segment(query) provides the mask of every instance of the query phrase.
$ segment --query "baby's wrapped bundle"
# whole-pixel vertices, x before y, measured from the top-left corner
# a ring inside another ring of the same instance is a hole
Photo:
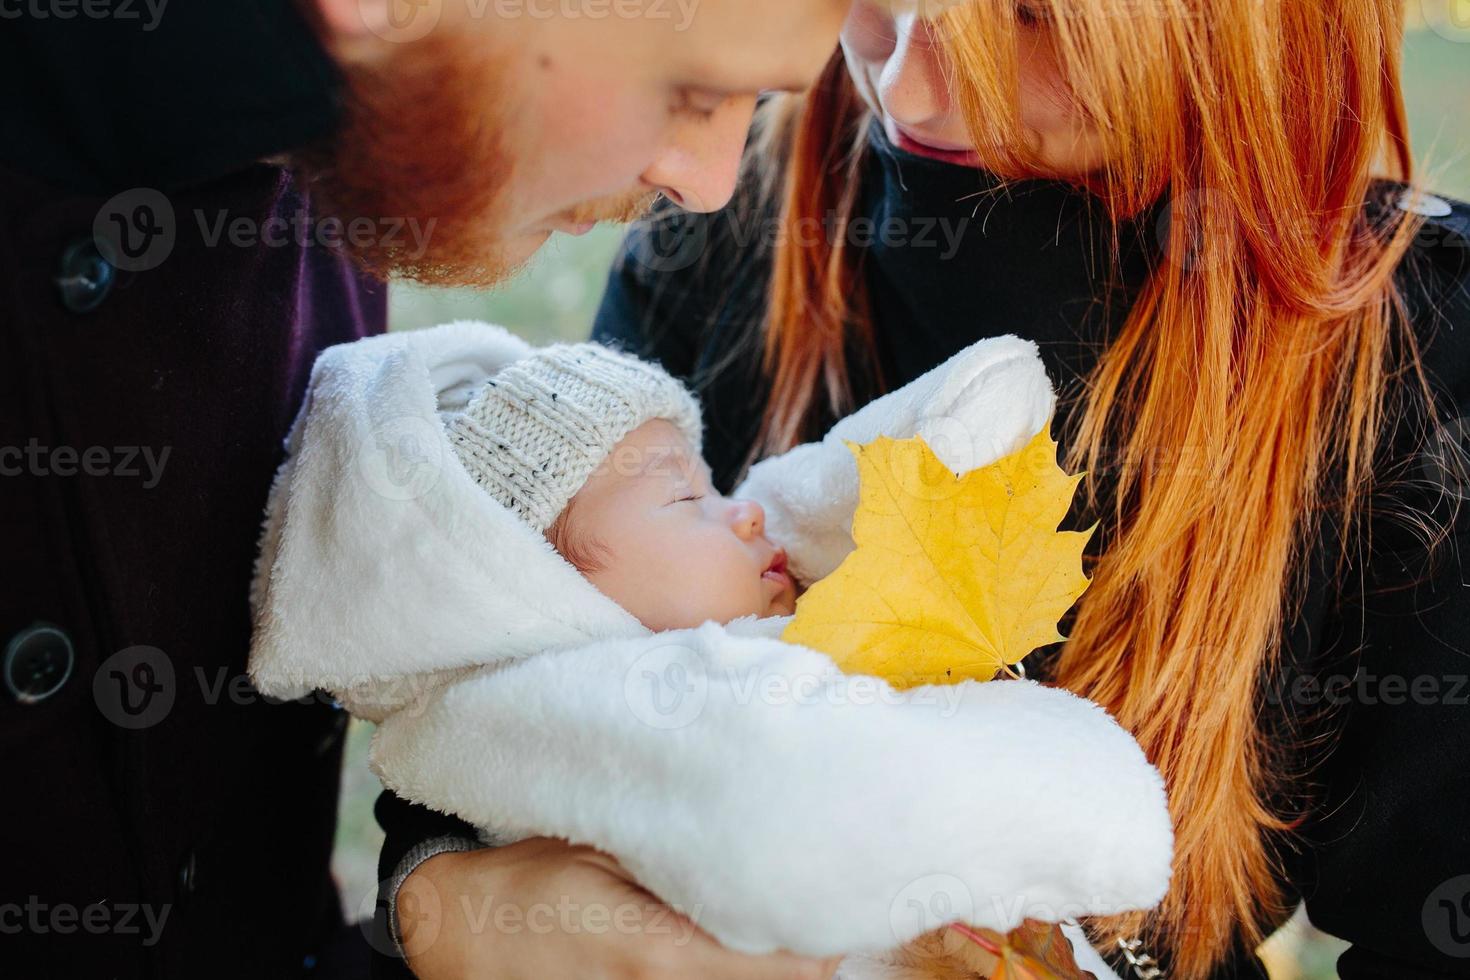
[[[270,501],[255,589],[251,675],[262,692],[287,699],[324,688],[356,715],[377,723],[370,762],[385,785],[404,797],[464,817],[498,842],[548,834],[612,853],[642,884],[730,948],[757,954],[784,948],[813,956],[884,952],[951,920],[1005,932],[1031,917],[1050,921],[1153,907],[1168,885],[1173,837],[1162,783],[1131,736],[1091,701],[1026,680],[895,688],[876,678],[842,675],[827,655],[777,639],[791,617],[753,618],[655,634],[597,590],[537,533],[492,499],[457,462],[445,437],[443,412],[532,348],[506,330],[458,322],[428,331],[383,336],[331,349],[319,359]],[[1023,447],[1052,414],[1053,393],[1032,343],[1005,336],[977,343],[917,380],[841,421],[824,440],[758,464],[734,494],[763,504],[770,538],[788,550],[790,571],[805,585],[832,572],[849,552],[859,476],[846,442],[921,435],[959,475]]]

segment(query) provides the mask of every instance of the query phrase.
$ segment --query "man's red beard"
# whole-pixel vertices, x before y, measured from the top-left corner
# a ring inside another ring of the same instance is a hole
[[[342,124],[333,136],[296,154],[295,161],[310,183],[317,214],[373,230],[370,235],[344,236],[343,248],[361,265],[379,278],[397,276],[433,285],[487,286],[506,280],[526,261],[506,248],[511,233],[507,201],[516,161],[506,147],[513,144],[515,79],[507,66],[486,54],[484,41],[467,32],[437,31],[416,42],[397,45],[376,65],[345,65]],[[634,220],[648,209],[656,194],[639,192],[579,204],[564,214],[571,223]]]

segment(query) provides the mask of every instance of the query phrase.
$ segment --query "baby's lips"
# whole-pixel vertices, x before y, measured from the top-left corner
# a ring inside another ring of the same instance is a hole
[[[762,578],[777,584],[782,592],[794,591],[794,582],[786,568],[784,551],[778,555],[777,560],[773,561],[771,567],[762,573]]]

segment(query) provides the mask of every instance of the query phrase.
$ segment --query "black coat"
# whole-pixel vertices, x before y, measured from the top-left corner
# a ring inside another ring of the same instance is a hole
[[[1338,539],[1326,528],[1313,555],[1304,604],[1289,633],[1283,679],[1263,684],[1263,724],[1275,738],[1298,725],[1298,736],[1322,739],[1322,751],[1296,760],[1319,768],[1276,802],[1312,814],[1297,836],[1279,842],[1288,895],[1303,897],[1313,924],[1354,944],[1337,965],[1344,979],[1470,975],[1470,555],[1470,484],[1444,485],[1432,451],[1470,450],[1470,206],[1440,200],[1403,267],[1401,279],[1445,429],[1427,446],[1409,423],[1392,435],[1371,517],[1372,549],[1339,583],[1329,574]],[[1082,196],[1039,181],[988,196],[983,174],[895,151],[874,126],[859,214],[870,219],[864,269],[887,387],[898,387],[980,338],[1010,332],[1035,341],[1065,403],[1116,329],[1158,253],[1160,208],[1125,231],[1118,265],[1109,266],[1095,213]],[[746,194],[720,215],[651,221],[634,230],[611,280],[592,336],[657,359],[696,387],[705,408],[706,450],[721,490],[729,491],[754,437],[765,390],[748,340],[764,309],[769,252],[753,238],[771,227]],[[1453,538],[1431,559],[1404,514],[1415,506],[1453,527]],[[1322,730],[1306,727],[1308,713],[1324,707],[1321,682],[1336,677],[1330,696],[1347,706]],[[1252,952],[1238,949],[1219,977],[1263,976]],[[1393,208],[1400,189],[1381,184],[1367,208]],[[1044,676],[1050,648],[1027,662],[1033,676]],[[872,385],[858,384],[860,402],[875,395]],[[1109,528],[1102,526],[1094,544],[1105,548]],[[1066,524],[1087,527],[1095,513]]]
[[[290,977],[328,961],[345,934],[330,871],[345,715],[326,703],[271,706],[250,691],[244,675],[250,630],[247,596],[265,499],[317,351],[384,328],[386,292],[362,279],[335,251],[296,240],[209,243],[195,221],[292,219],[311,204],[283,170],[252,162],[331,129],[335,119],[332,69],[287,0],[259,0],[247,5],[171,4],[151,31],[128,19],[7,19],[0,33],[0,80],[8,96],[0,125],[0,507],[6,570],[0,597],[0,644],[6,645],[0,719],[5,804],[0,812],[0,975],[33,978]],[[134,231],[167,227],[176,235],[171,251],[104,257],[93,233],[116,214]]]

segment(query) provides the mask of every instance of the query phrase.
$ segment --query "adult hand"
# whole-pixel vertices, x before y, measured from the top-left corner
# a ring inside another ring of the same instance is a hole
[[[530,838],[515,844],[470,852],[441,854],[424,862],[403,882],[395,901],[408,966],[420,980],[457,980],[466,976],[491,980],[543,980],[547,978],[607,977],[682,980],[691,976],[716,980],[831,980],[842,957],[811,959],[784,952],[759,956],[732,952],[642,887],[611,857],[592,848],[550,838]]]

